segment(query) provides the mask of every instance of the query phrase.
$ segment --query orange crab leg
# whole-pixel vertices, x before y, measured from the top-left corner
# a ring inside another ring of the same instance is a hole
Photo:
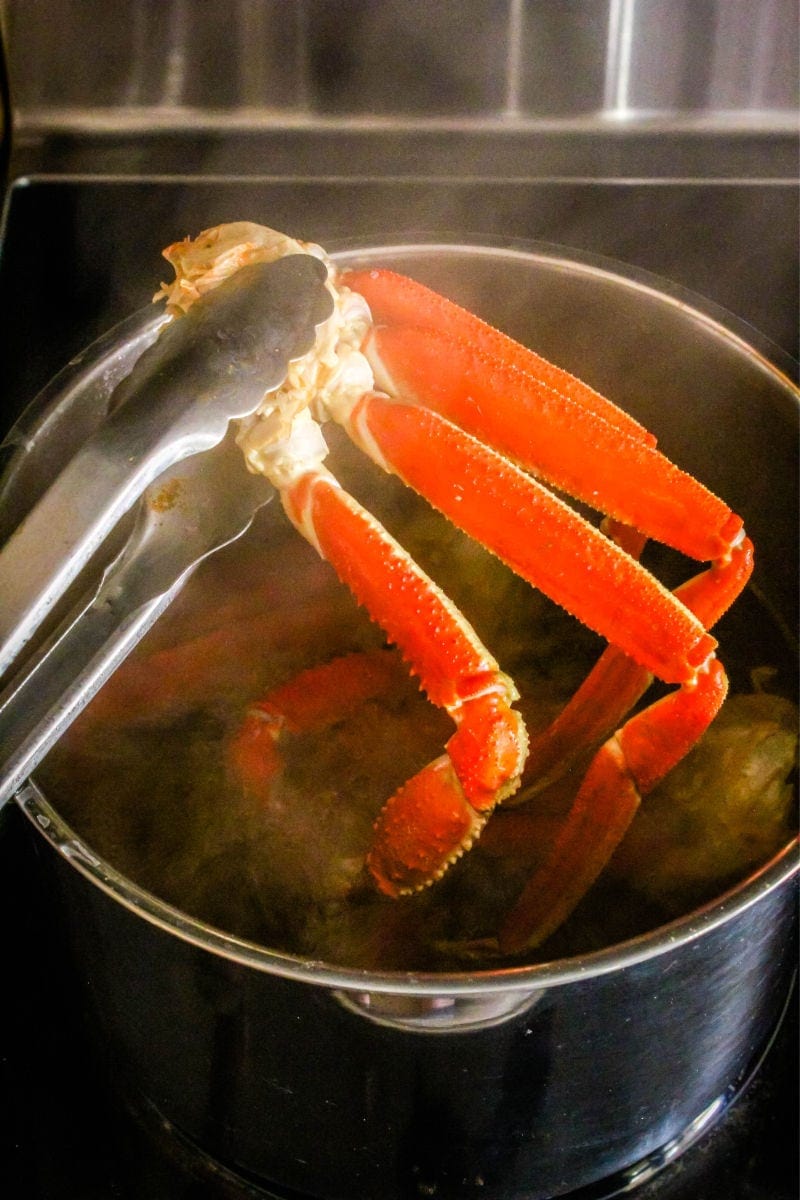
[[[616,674],[622,692],[620,712],[623,716],[648,684],[650,672],[682,687],[629,721],[596,752],[563,830],[544,866],[536,872],[502,934],[501,946],[510,953],[536,943],[556,928],[589,888],[625,832],[643,795],[688,751],[716,714],[728,688],[725,672],[713,654],[716,644],[701,619],[626,553],[530,477],[434,412],[370,393],[339,418],[361,447],[423,494],[460,527],[503,558],[509,566],[618,645],[590,680],[589,692],[607,694]],[[683,594],[707,621],[727,606],[744,585],[752,567],[752,546],[739,536],[711,569],[684,585]],[[580,737],[605,731],[606,720],[587,725],[584,693],[569,719],[577,715]],[[435,469],[431,469],[431,447],[436,447]]]
[[[366,299],[376,324],[424,328],[467,342],[480,352],[530,376],[545,387],[574,400],[612,425],[648,445],[654,445],[656,440],[653,434],[626,412],[580,380],[541,357],[465,309],[416,281],[385,268],[344,272],[339,278],[340,284],[360,294]]]
[[[727,693],[727,679],[721,663],[715,659],[698,676],[696,687],[678,689],[629,720],[596,754],[587,771],[570,812],[543,864],[534,872],[499,930],[498,941],[502,953],[518,953],[543,941],[562,924],[591,887],[626,832],[643,796],[653,788],[698,740],[718,711]]]
[[[652,674],[615,646],[609,646],[581,686],[552,724],[531,741],[529,758],[530,774],[523,781],[526,786],[525,799],[530,797],[532,787],[537,793],[563,775],[577,759],[611,733],[645,692],[652,681]],[[710,630],[738,597],[753,570],[753,546],[749,539],[743,539],[726,561],[720,561],[675,589],[675,595]]]
[[[698,560],[710,560],[725,552],[742,523],[723,503],[694,478],[680,470],[651,445],[623,431],[571,399],[562,396],[480,352],[470,344],[427,330],[388,328],[374,330],[370,341],[389,370],[390,392],[413,397],[562,490]]]
[[[392,896],[412,891],[433,881],[473,842],[496,803],[517,788],[527,749],[527,737],[519,714],[511,708],[517,692],[459,612],[390,535],[322,468],[308,470],[283,491],[283,502],[290,519],[319,551],[404,655],[431,700],[449,711],[458,728],[447,744],[447,754],[429,764],[388,800],[376,824],[376,841],[367,863],[379,887]]]
[[[554,494],[504,458],[432,411],[371,393],[359,400],[340,420],[362,448],[425,497],[459,527],[489,548],[516,572],[666,682],[688,683],[717,646],[700,621],[644,568]]]
[[[626,414],[582,383],[458,306],[412,280],[382,270],[350,273],[343,282],[366,297],[375,318],[391,326],[373,334],[381,361],[387,362],[395,383],[424,395],[424,402],[478,436],[487,439],[527,466],[540,466],[541,441],[538,425],[527,441],[520,430],[520,415],[564,431],[573,446],[577,437],[586,436],[590,453],[577,465],[585,487],[559,473],[565,446],[560,441],[553,449],[550,479],[592,503],[614,508],[607,479],[597,479],[597,464],[605,461],[612,478],[634,488],[628,507],[617,506],[617,515],[700,559],[725,554],[742,523],[717,498],[654,450],[655,439]],[[548,734],[538,739],[528,762],[533,770],[541,767],[545,783],[556,764],[562,769],[616,726],[650,684],[651,674],[614,646],[609,648],[593,673]],[[697,614],[707,629],[738,594],[752,568],[752,555],[740,554],[736,563],[747,565],[744,573],[719,567],[698,578],[704,582],[692,592],[708,588],[717,591],[722,577],[727,581],[726,599],[713,618]],[[639,534],[616,518],[605,521],[618,544],[638,557]],[[644,448],[633,454],[634,472],[630,475],[631,445],[614,444],[613,429],[641,442]],[[665,515],[653,503],[654,491],[668,502]],[[685,513],[670,509],[680,494]],[[708,536],[716,527],[723,535],[723,541]],[[677,593],[687,603],[687,585]],[[514,372],[530,376],[525,385]],[[583,422],[574,405],[581,405]],[[544,389],[558,390],[560,398]]]
[[[514,799],[515,804],[524,803],[566,775],[576,762],[605,739],[625,717],[651,684],[653,674],[615,646],[608,646],[588,676],[555,720],[531,740],[527,769],[522,782],[523,788]],[[647,538],[638,531],[611,518],[605,518],[601,525],[602,531],[630,556],[638,560]]]
[[[368,700],[387,693],[395,681],[397,667],[393,656],[386,649],[349,654],[299,672],[287,682],[272,689],[267,696],[251,705],[228,750],[228,759],[237,777],[248,790],[268,801],[272,782],[283,766],[277,745],[284,733],[293,734],[320,731],[349,716]]]
[[[392,394],[411,396],[562,490],[698,560],[712,560],[727,552],[742,523],[716,496],[655,449],[655,439],[625,413],[587,387],[444,298],[403,277],[370,271],[347,274],[343,281],[366,298],[376,320],[407,321],[373,329],[365,348],[380,383]]]

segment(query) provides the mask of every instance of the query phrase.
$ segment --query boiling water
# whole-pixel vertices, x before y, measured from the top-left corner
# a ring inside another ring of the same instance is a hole
[[[397,656],[392,689],[323,732],[282,738],[284,767],[265,795],[255,795],[232,768],[228,749],[249,703],[305,668],[341,655],[380,649],[381,634],[274,505],[265,510],[247,537],[203,566],[173,607],[41,766],[38,780],[78,835],[117,869],[160,898],[228,932],[277,949],[342,965],[389,969],[446,970],[463,965],[465,942],[490,937],[552,837],[578,782],[574,777],[522,807],[499,809],[478,844],[434,887],[403,901],[387,900],[368,885],[363,866],[376,813],[391,792],[440,752],[453,729],[450,719],[427,703]],[[645,931],[713,897],[780,849],[792,834],[791,774],[796,745],[796,710],[783,696],[794,694],[786,666],[794,661],[776,626],[748,593],[716,630],[734,694],[702,745],[645,801],[628,835],[586,902],[548,943],[530,957],[548,958],[590,950]],[[575,690],[604,644],[389,480],[376,489],[356,476],[348,485],[369,487],[369,504],[462,609],[521,692],[520,709],[532,730],[543,727]]]

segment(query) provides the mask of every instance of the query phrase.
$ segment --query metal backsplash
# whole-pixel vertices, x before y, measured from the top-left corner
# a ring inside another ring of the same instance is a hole
[[[385,135],[382,143],[369,142],[370,152],[385,151],[379,171],[393,162],[388,135],[441,128],[461,134],[518,134],[576,138],[569,172],[581,171],[582,136],[618,139],[635,131],[759,136],[763,144],[784,140],[781,174],[786,172],[786,139],[795,136],[798,101],[798,16],[796,0],[466,0],[433,4],[424,0],[1,0],[18,140],[23,149],[63,135],[83,138],[185,132],[227,136],[282,130],[295,137],[310,130],[364,130]],[[586,173],[618,173],[613,154],[604,164],[591,158]],[[554,169],[548,156],[536,168]],[[754,173],[770,172],[766,161]]]
[[[627,116],[682,113],[733,114],[770,123],[797,107],[797,7],[794,0],[538,0],[469,0],[435,4],[420,0],[86,0],[4,0],[15,99],[22,119],[90,110],[111,119],[126,114],[177,121],[188,115],[240,114],[267,121],[276,113],[500,117]]]

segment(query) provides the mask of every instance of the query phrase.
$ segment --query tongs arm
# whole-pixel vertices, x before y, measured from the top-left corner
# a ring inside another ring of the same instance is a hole
[[[107,569],[96,591],[83,599],[42,647],[33,655],[0,696],[0,808],[6,802],[166,608],[200,562],[247,531],[257,510],[274,494],[266,479],[243,471],[241,452],[229,437],[211,451],[189,458],[158,479],[142,499],[134,527],[123,550]],[[159,494],[166,489],[178,502],[163,509],[159,504]]]
[[[253,414],[266,394],[284,383],[289,364],[314,346],[316,327],[330,315],[333,301],[324,286],[327,271],[322,261],[304,253],[246,267],[194,304],[187,315],[169,324],[112,395],[112,413],[82,447],[0,551],[0,676],[6,671],[101,544],[144,490],[173,463],[220,443],[231,419]]]

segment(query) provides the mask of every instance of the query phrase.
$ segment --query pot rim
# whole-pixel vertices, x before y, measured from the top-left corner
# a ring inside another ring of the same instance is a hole
[[[647,293],[661,303],[666,302],[677,308],[691,311],[692,316],[700,318],[703,325],[726,341],[735,343],[748,358],[757,360],[768,374],[779,377],[796,399],[800,402],[800,388],[796,382],[800,368],[800,363],[753,325],[716,302],[655,272],[594,252],[533,239],[483,235],[470,240],[468,235],[453,235],[453,240],[437,235],[428,240],[423,234],[404,240],[365,244],[357,238],[332,241],[329,256],[337,266],[368,265],[370,261],[380,257],[426,255],[432,252],[456,252],[469,256],[515,259],[544,260],[568,270],[578,265],[584,274],[608,277],[632,290]]]
[[[769,861],[735,886],[691,913],[649,932],[598,951],[568,958],[520,966],[503,966],[460,972],[371,971],[335,966],[323,961],[285,954],[232,935],[187,914],[132,882],[89,848],[56,811],[32,778],[15,794],[19,806],[40,834],[81,874],[116,902],[160,929],[198,947],[246,967],[288,979],[346,991],[418,995],[476,995],[508,990],[532,992],[567,985],[632,967],[695,941],[749,909],[800,871],[800,839],[794,838]]]
[[[459,972],[367,971],[282,953],[229,934],[187,914],[132,882],[86,845],[56,811],[32,778],[16,794],[17,803],[31,823],[72,866],[111,898],[165,932],[243,966],[288,979],[346,991],[419,995],[477,995],[504,990],[533,992],[571,984],[640,964],[702,937],[742,913],[800,871],[800,839],[796,837],[742,881],[694,911],[646,933],[591,953],[528,965],[506,965]],[[549,243],[482,235],[473,242],[461,235],[449,240],[419,236],[378,245],[355,239],[337,242],[329,255],[336,265],[359,265],[390,257],[453,253],[545,261],[567,270],[578,266],[584,273],[608,277],[629,288],[647,293],[660,302],[686,310],[715,336],[731,343],[800,402],[800,391],[793,381],[797,366],[791,357],[744,321],[713,302],[655,274],[603,256]],[[164,315],[148,307],[135,312],[97,339],[52,379],[33,401],[8,439],[22,458],[32,434],[46,422],[52,399],[96,367],[99,356],[112,354],[122,338],[144,340],[155,335]],[[6,478],[13,474],[17,454],[11,460]],[[26,436],[13,435],[20,426]]]

